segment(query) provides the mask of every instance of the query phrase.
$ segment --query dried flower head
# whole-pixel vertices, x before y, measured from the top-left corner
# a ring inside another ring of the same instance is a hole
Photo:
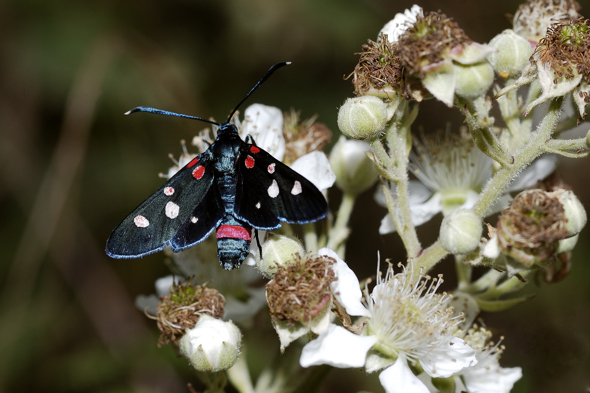
[[[399,95],[407,99],[412,98],[419,102],[431,95],[447,105],[452,107],[455,94],[472,98],[484,94],[493,82],[493,69],[484,59],[493,51],[488,46],[477,44],[470,40],[457,23],[443,14],[435,12],[424,14],[420,7],[415,6],[403,14],[399,14],[382,29],[377,42],[369,41],[369,45],[364,45],[360,60],[353,73],[356,95],[373,95],[383,98],[392,99]]]
[[[581,7],[575,0],[528,0],[520,5],[514,16],[513,21],[514,31],[535,45],[545,34],[550,25],[560,21],[575,20],[580,17],[579,11]]]
[[[399,38],[396,53],[400,58],[403,65],[411,74],[422,77],[428,72],[430,67],[444,60],[449,51],[458,47],[467,45],[473,43],[455,21],[443,14],[435,12],[431,12],[422,17],[419,16],[414,24],[405,31]]]
[[[586,82],[590,82],[590,33],[589,31],[590,21],[586,19],[579,19],[575,21],[566,21],[554,24],[548,27],[546,35],[539,41],[530,61],[538,61],[545,66],[547,63],[552,70],[556,77],[555,84],[559,78],[572,79],[580,74]]]
[[[332,134],[330,130],[325,124],[316,122],[317,115],[312,116],[311,118],[302,120],[300,116],[300,112],[291,108],[291,111],[283,114],[283,132],[286,143],[286,150],[283,162],[289,165],[298,158],[313,151],[321,151],[330,141]]]
[[[306,323],[315,317],[329,305],[331,300],[330,283],[336,279],[332,266],[336,261],[332,258],[325,256],[309,255],[302,258],[296,254],[294,263],[281,266],[277,269],[274,279],[267,284],[266,295],[271,315],[273,319],[286,322],[290,325],[297,323]]]
[[[369,40],[368,44],[362,45],[362,52],[358,53],[360,57],[358,64],[355,67],[353,81],[355,89],[355,94],[359,96],[368,94],[389,97],[395,95],[395,91],[404,91],[404,68],[396,51],[397,46],[384,37],[376,42]]]
[[[578,108],[580,118],[584,118],[586,114],[585,108],[590,99],[590,21],[586,19],[579,19],[575,21],[566,21],[553,24],[547,30],[547,34],[539,42],[530,59],[530,64],[525,67],[521,77],[512,84],[505,87],[496,94],[496,98],[501,96],[519,87],[537,80],[541,86],[542,94],[528,105],[524,111],[525,117],[536,106],[550,99],[564,96],[571,93]]]
[[[503,212],[498,222],[497,231],[498,241],[503,253],[530,267],[535,263],[544,261],[555,254],[558,248],[558,241],[567,237],[565,209],[556,192],[547,192],[536,189],[522,192],[514,200],[509,208]]]
[[[161,298],[160,302],[157,308],[156,317],[158,327],[161,332],[158,346],[171,342],[177,345],[180,339],[184,334],[187,329],[191,329],[195,326],[201,315],[208,315],[214,318],[222,318],[224,314],[225,299],[217,290],[208,288],[207,289],[206,284],[198,285],[192,285],[188,283],[181,283],[171,287],[168,295]]]

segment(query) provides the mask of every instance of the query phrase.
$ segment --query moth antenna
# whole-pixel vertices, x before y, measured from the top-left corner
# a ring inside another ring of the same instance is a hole
[[[141,106],[132,109],[124,114],[127,115],[138,112],[145,112],[163,115],[173,116],[178,117],[190,119],[197,120],[216,125],[220,127],[220,123],[219,123],[206,119],[200,117],[187,115],[169,111],[157,109],[158,108],[146,107]]]
[[[229,122],[237,110],[262,83],[267,79],[278,69],[284,66],[292,64],[290,62],[282,62],[272,65],[265,74],[254,86],[248,93],[237,105],[233,110],[229,116],[226,122]]]

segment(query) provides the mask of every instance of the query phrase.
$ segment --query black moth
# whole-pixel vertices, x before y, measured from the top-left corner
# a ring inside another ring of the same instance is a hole
[[[231,113],[226,122],[221,124],[200,118],[146,107],[139,107],[127,112],[147,112],[182,117],[208,122],[218,126],[217,137],[207,150],[192,160],[138,207],[115,228],[107,241],[106,252],[112,258],[137,258],[162,250],[167,244],[176,252],[198,244],[205,239],[217,228],[218,259],[224,269],[231,270],[240,266],[249,253],[252,230],[270,230],[279,228],[282,222],[304,224],[324,218],[327,212],[327,203],[321,192],[308,180],[257,146],[249,135],[243,142],[235,125],[228,123],[240,105],[277,69],[291,63],[279,63],[272,66]]]

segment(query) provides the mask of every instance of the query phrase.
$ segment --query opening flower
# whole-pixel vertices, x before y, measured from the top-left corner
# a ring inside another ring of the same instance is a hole
[[[364,308],[359,298],[343,298],[336,294],[337,301],[348,310],[356,310],[351,315],[366,315],[362,320],[362,332],[357,335],[339,326],[333,325],[304,347],[300,361],[303,367],[321,364],[327,364],[337,367],[359,367],[363,365],[368,372],[385,369],[380,375],[380,381],[388,392],[425,392],[426,387],[413,373],[409,364],[418,364],[432,377],[448,377],[466,368],[476,365],[475,350],[465,343],[463,339],[453,336],[454,329],[461,321],[461,316],[453,316],[453,309],[447,307],[448,295],[436,293],[442,281],[440,277],[435,279],[422,275],[413,280],[412,273],[407,271],[395,274],[390,266],[384,280],[378,276],[377,283],[371,294],[367,294]],[[338,293],[343,293],[354,286],[359,287],[358,280],[348,280],[349,288],[341,287]]]
[[[522,371],[520,367],[508,368],[504,368],[499,365],[499,360],[505,348],[498,343],[496,344],[490,341],[491,336],[491,332],[482,327],[474,326],[468,330],[464,338],[467,343],[472,347],[477,350],[477,364],[466,369],[454,377],[457,387],[468,392],[486,392],[509,393],[515,382],[519,380],[522,376]]]

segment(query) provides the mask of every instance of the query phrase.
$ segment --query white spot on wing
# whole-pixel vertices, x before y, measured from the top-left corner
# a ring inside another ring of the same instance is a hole
[[[278,184],[276,180],[273,180],[272,184],[269,187],[267,191],[269,196],[272,198],[274,198],[278,196],[279,194],[279,189]]]
[[[292,195],[297,195],[302,193],[302,187],[300,182],[296,180],[291,191]]]
[[[166,205],[165,208],[165,213],[167,217],[171,219],[175,219],[178,216],[179,212],[179,206],[170,200]]]
[[[258,209],[262,208],[261,207],[261,202],[260,201],[254,206]]]
[[[273,174],[275,171],[276,163],[270,163],[272,164],[268,165],[268,172],[269,174]]]
[[[190,219],[193,224],[197,223],[198,222],[198,218],[194,216],[192,216],[191,219]]]
[[[173,187],[168,187],[164,188],[164,193],[166,196],[170,196],[174,194],[175,190]]]
[[[144,216],[140,215],[139,215],[134,218],[134,222],[137,227],[142,228],[148,227],[150,223],[149,222]]]

